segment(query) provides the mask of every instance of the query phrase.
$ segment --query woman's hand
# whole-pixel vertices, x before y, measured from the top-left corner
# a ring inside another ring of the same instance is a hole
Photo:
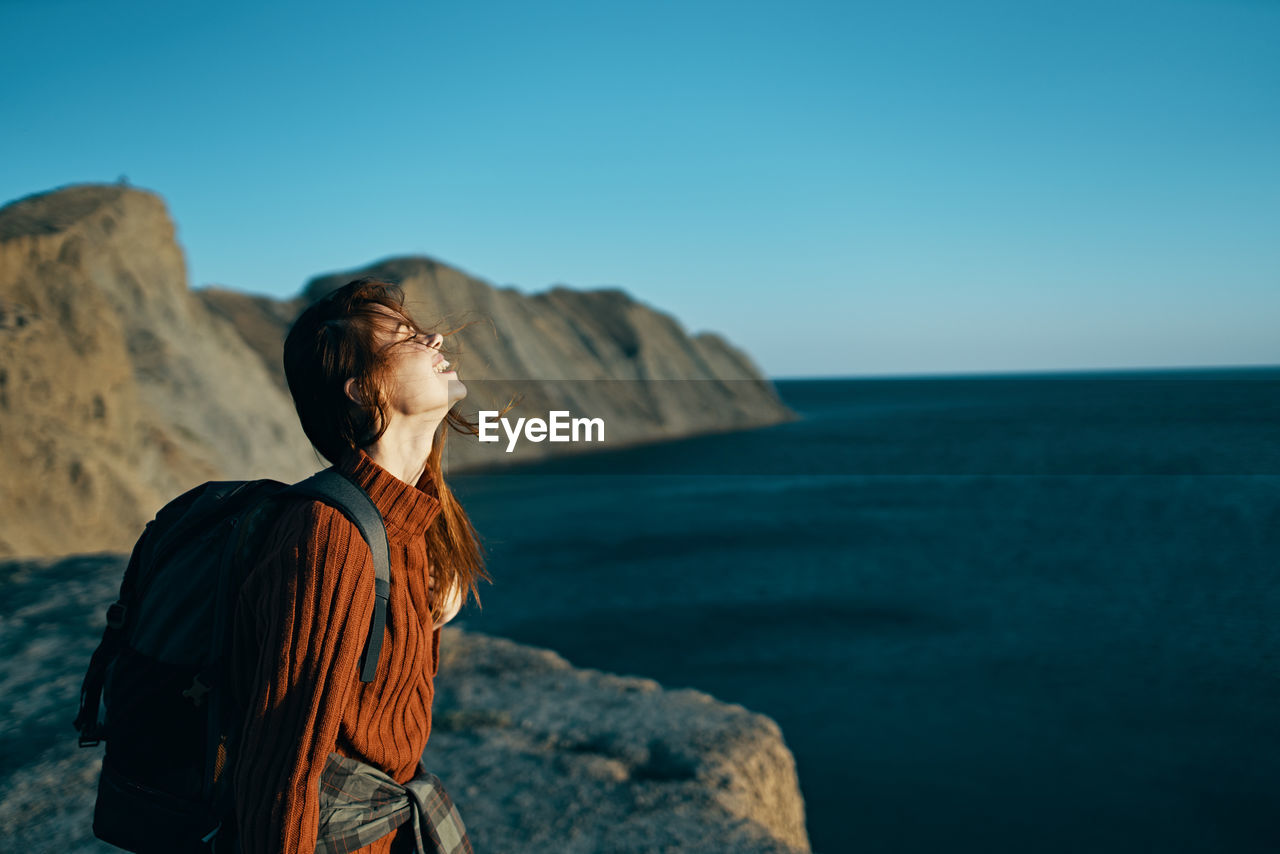
[[[434,624],[434,628],[439,628],[453,619],[461,609],[464,599],[458,584],[454,584],[450,588],[444,601],[444,616]]]

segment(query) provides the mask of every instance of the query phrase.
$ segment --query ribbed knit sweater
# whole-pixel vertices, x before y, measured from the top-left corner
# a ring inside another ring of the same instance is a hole
[[[337,510],[319,501],[292,501],[264,539],[263,546],[240,591],[235,611],[233,635],[233,691],[246,716],[232,778],[236,829],[243,854],[313,854],[319,827],[318,789],[320,774],[330,751],[370,764],[403,784],[413,777],[429,736],[440,635],[430,613],[430,579],[425,532],[441,510],[438,498],[427,474],[414,486],[397,478],[360,451],[338,466],[367,491],[384,516],[391,553],[391,582],[385,635],[374,682],[359,681],[359,666],[373,611],[375,578],[371,552],[355,527]],[[404,827],[360,851],[387,853]]]

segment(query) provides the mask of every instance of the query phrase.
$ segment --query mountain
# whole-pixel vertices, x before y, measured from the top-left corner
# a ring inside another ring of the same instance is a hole
[[[357,276],[372,275],[402,284],[409,308],[421,324],[445,331],[464,325],[445,345],[469,390],[461,410],[496,409],[516,394],[520,403],[507,417],[544,416],[554,408],[605,420],[607,447],[770,424],[794,418],[746,355],[715,334],[688,335],[676,320],[615,288],[581,291],[559,286],[533,296],[498,287],[427,257],[394,258],[351,271],[315,277],[295,299],[279,300],[218,288],[190,289],[173,221],[158,194],[122,185],[74,185],[16,200],[0,210],[0,437],[6,452],[0,459],[0,555],[30,556],[127,549],[160,505],[205,480],[268,477],[290,482],[326,466],[302,434],[282,375],[283,336],[300,310],[312,300]],[[446,447],[450,472],[592,447],[525,442],[512,455],[465,434],[452,434]]]
[[[6,452],[0,458],[0,555],[48,555],[101,550],[127,550],[160,505],[206,479],[260,477],[292,480],[320,468],[297,422],[292,406],[232,324],[212,311],[186,285],[185,260],[163,201],[152,193],[120,186],[83,184],[25,198],[0,208],[0,439]]]
[[[448,355],[469,391],[460,407],[465,413],[499,409],[516,394],[522,399],[507,417],[544,417],[553,409],[566,409],[576,416],[600,417],[605,422],[607,445],[612,448],[658,439],[762,426],[794,418],[748,356],[712,332],[690,336],[673,317],[637,301],[618,288],[579,291],[560,286],[533,295],[495,286],[427,257],[397,257],[352,270],[313,278],[295,300],[279,301],[220,288],[198,290],[208,306],[233,323],[282,389],[286,389],[282,366],[283,339],[291,322],[308,303],[356,278],[370,276],[402,285],[408,309],[419,323],[441,332],[460,329],[446,340]],[[500,464],[592,448],[523,443],[507,455],[505,441],[491,446],[454,433],[446,447],[451,470]]]

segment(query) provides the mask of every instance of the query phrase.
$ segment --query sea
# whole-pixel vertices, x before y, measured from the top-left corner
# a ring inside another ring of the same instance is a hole
[[[774,389],[801,418],[787,423],[525,465],[504,472],[453,476],[449,480],[484,540],[492,582],[457,617],[458,626],[554,649],[576,666],[650,677],[671,688],[693,687],[775,719],[794,757],[814,852],[1207,852],[1280,852],[1280,367],[776,380]]]

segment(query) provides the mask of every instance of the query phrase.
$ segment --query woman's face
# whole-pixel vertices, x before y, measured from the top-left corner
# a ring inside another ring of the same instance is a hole
[[[388,323],[378,331],[380,346],[390,345],[387,396],[388,407],[390,416],[413,416],[437,412],[441,419],[454,404],[466,396],[467,390],[456,372],[439,351],[444,336],[417,331],[415,326],[399,315],[388,315]]]

